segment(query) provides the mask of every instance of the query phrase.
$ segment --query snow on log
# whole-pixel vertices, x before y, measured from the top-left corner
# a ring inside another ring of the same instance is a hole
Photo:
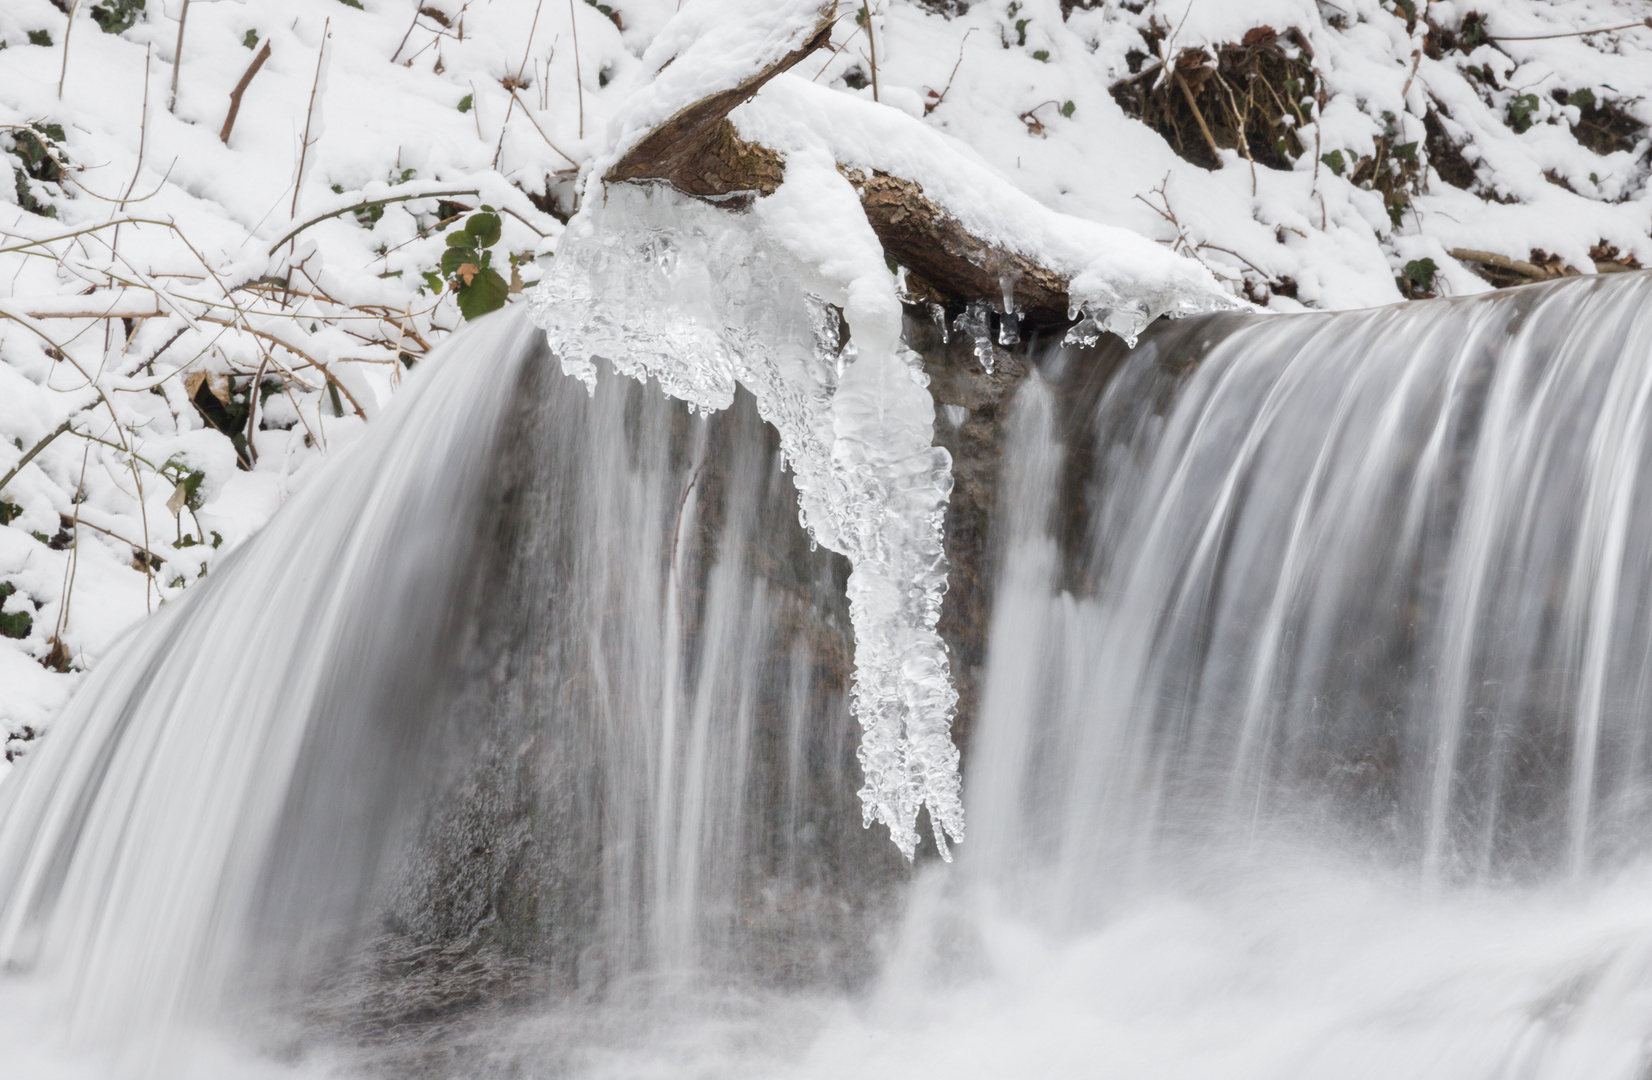
[[[1022,255],[978,237],[925,195],[921,183],[879,171],[856,170],[845,173],[860,193],[868,221],[890,257],[909,269],[913,294],[951,305],[980,299],[1002,308],[1005,281],[1011,282],[1013,301],[1030,321],[1049,324],[1069,321],[1068,279]],[[784,177],[784,158],[774,150],[741,138],[728,114],[755,96],[764,85],[828,43],[837,7],[834,0],[819,6],[817,23],[805,42],[731,87],[711,93],[682,108],[642,136],[602,175],[605,183],[664,180],[683,193],[739,209],[749,206],[753,196],[774,194]]]

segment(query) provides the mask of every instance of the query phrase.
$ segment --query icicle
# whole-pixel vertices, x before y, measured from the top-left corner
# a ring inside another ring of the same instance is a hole
[[[1015,272],[1000,272],[999,279],[1002,301],[1002,315],[1000,321],[998,341],[1000,345],[1013,345],[1020,342],[1019,327],[1020,313],[1014,299],[1013,290],[1021,275]]]
[[[930,302],[927,307],[932,320],[939,329],[943,346],[950,343],[950,334],[944,306],[936,302]]]
[[[854,712],[862,727],[863,821],[883,823],[908,858],[916,852],[918,815],[927,809],[940,852],[964,837],[957,751],[949,735],[955,700],[946,650],[935,629],[946,584],[941,528],[951,487],[950,456],[933,444],[934,409],[920,359],[900,342],[901,304],[854,190],[830,160],[793,152],[787,159],[787,184],[743,215],[730,214],[662,187],[615,185],[569,226],[550,271],[531,297],[533,313],[569,375],[595,380],[594,357],[603,356],[623,375],[658,379],[667,392],[703,409],[726,408],[738,383],[752,392],[763,417],[777,429],[799,493],[802,519],[812,540],[850,559],[849,602],[855,637]]]
[[[991,335],[991,309],[984,301],[972,300],[966,306],[965,310],[958,318],[954,326],[972,342],[974,354],[988,373],[992,373],[995,367],[996,351]]]

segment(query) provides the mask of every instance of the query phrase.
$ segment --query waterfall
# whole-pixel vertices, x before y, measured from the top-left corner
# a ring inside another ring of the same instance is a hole
[[[211,577],[133,631],[0,790],[0,1039],[24,1075],[107,1076],[943,1075],[1641,1077],[1652,1023],[1652,706],[1652,536],[1641,524],[1652,485],[1652,274],[1622,274],[1362,312],[1284,316],[1218,314],[1153,325],[1136,346],[1032,344],[1006,401],[944,409],[937,432],[991,488],[976,572],[988,585],[984,659],[972,679],[963,789],[972,834],[948,866],[927,846],[914,866],[861,820],[847,558],[809,543],[780,441],[744,389],[708,415],[602,367],[571,380],[519,308],[485,318],[421,367],[392,408]]]
[[[1044,402],[1055,391],[1036,381],[1022,396],[1005,489],[1009,552],[992,640],[1025,658],[992,665],[978,800],[992,800],[983,829],[1003,830],[1024,858],[1054,859],[1079,880],[1181,842],[1241,843],[1287,820],[1308,829],[1348,829],[1433,882],[1576,878],[1642,853],[1652,785],[1646,680],[1652,675],[1652,548],[1637,510],[1652,490],[1648,410],[1652,386],[1651,280],[1640,276],[1463,301],[1302,318],[1224,320],[1172,328],[1141,348],[1093,400],[1069,392],[1064,416]],[[1050,442],[1095,446],[1082,497],[1053,505]],[[1048,550],[1051,533],[1065,535],[1059,561]],[[1067,355],[1045,369],[1083,364]]]

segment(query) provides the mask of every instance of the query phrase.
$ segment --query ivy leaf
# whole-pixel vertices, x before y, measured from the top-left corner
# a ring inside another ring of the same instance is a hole
[[[462,113],[467,113],[472,108],[473,102],[473,94],[467,94],[459,100],[457,107],[458,111]]]
[[[91,17],[105,33],[120,34],[131,28],[138,20],[146,5],[146,0],[107,0],[91,9]]]
[[[466,320],[471,320],[503,307],[507,300],[509,288],[508,283],[497,272],[490,269],[481,269],[476,272],[468,284],[458,289],[457,300],[461,313]]]
[[[1404,265],[1403,270],[1404,277],[1419,289],[1425,291],[1432,291],[1433,285],[1439,267],[1430,257],[1409,261]]]
[[[1322,156],[1321,161],[1332,170],[1333,175],[1341,177],[1346,167],[1346,163],[1342,151],[1334,150]]]
[[[1533,126],[1533,114],[1538,111],[1540,104],[1539,98],[1534,94],[1528,93],[1515,98],[1508,104],[1508,116],[1509,124],[1517,134],[1524,133]]]
[[[26,610],[10,614],[0,613],[0,636],[19,640],[27,638],[32,628],[33,618]],[[9,582],[0,583],[0,606],[16,592],[16,586]]]

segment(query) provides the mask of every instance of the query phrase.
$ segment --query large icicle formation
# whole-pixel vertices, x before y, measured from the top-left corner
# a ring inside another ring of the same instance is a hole
[[[1129,337],[1161,312],[1185,313],[1225,304],[1203,269],[1123,230],[1065,218],[1037,204],[951,141],[904,114],[780,75],[732,115],[741,135],[784,155],[784,179],[777,190],[740,211],[685,196],[663,182],[603,185],[598,178],[650,129],[694,102],[763,71],[808,37],[821,18],[821,0],[691,0],[643,57],[660,74],[636,94],[610,134],[614,149],[593,167],[585,204],[559,242],[555,260],[530,302],[566,372],[594,386],[598,358],[633,378],[656,378],[668,393],[704,410],[728,407],[738,383],[753,394],[763,417],[777,429],[800,496],[802,522],[816,541],[850,559],[849,597],[855,640],[854,711],[861,725],[864,823],[883,822],[909,859],[916,849],[918,812],[926,808],[941,855],[964,835],[957,750],[948,730],[956,700],[944,645],[936,631],[946,580],[941,528],[952,481],[948,452],[932,445],[934,408],[920,360],[901,341],[902,309],[895,278],[842,165],[913,177],[977,234],[1033,256],[1069,276],[1082,338],[1107,328]]]
[[[935,630],[946,582],[941,540],[942,517],[951,486],[949,454],[932,444],[933,405],[919,359],[900,342],[901,307],[878,243],[858,212],[856,193],[827,156],[791,157],[782,189],[741,216],[680,195],[664,185],[617,185],[562,239],[553,269],[531,299],[566,372],[594,384],[596,356],[626,375],[657,378],[667,392],[699,408],[722,409],[732,402],[736,382],[752,392],[765,419],[776,427],[800,495],[803,522],[815,540],[852,561],[849,595],[855,642],[854,708],[864,731],[859,757],[866,778],[861,793],[866,823],[881,821],[908,857],[916,850],[918,809],[927,806],[939,848],[964,836],[956,751],[948,731],[955,701],[945,648]],[[844,342],[837,309],[850,331]]]

